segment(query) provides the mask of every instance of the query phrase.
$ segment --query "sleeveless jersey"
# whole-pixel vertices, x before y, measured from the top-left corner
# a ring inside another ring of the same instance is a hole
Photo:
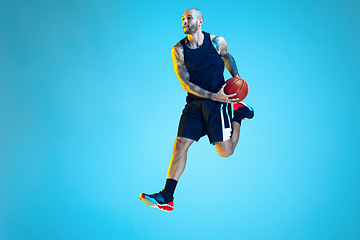
[[[203,32],[204,36],[203,44],[199,48],[195,49],[191,49],[187,47],[185,41],[187,37],[186,37],[179,42],[183,45],[184,53],[184,57],[185,63],[190,75],[190,82],[191,82],[200,87],[211,92],[215,93],[219,91],[224,83],[225,83],[223,74],[224,72],[224,62],[212,44],[209,33]],[[205,99],[194,95],[188,92],[187,102],[194,100],[198,100]]]

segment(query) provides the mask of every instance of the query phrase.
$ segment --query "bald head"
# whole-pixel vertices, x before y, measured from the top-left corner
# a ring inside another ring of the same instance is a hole
[[[190,14],[194,15],[199,19],[203,19],[203,14],[199,9],[195,8],[191,8],[187,10],[186,10],[184,14],[185,15]]]

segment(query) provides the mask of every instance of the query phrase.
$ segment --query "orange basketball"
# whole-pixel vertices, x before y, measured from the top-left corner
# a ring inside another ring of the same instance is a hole
[[[238,102],[239,101],[241,101],[245,99],[248,93],[248,83],[241,78],[239,77],[232,77],[226,81],[226,85],[224,89],[225,94],[229,95],[232,94],[237,93],[237,95],[231,98],[239,98]]]

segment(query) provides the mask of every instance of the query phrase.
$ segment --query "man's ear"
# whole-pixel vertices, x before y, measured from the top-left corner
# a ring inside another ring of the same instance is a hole
[[[201,26],[203,23],[203,19],[199,19],[199,25]]]

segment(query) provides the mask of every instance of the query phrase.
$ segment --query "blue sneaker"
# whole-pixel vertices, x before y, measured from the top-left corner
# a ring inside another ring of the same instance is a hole
[[[165,202],[164,198],[161,192],[157,193],[150,195],[142,193],[139,195],[141,201],[148,206],[157,208],[160,210],[161,210],[169,212],[174,210],[173,205],[174,207],[174,205],[173,201],[169,202]]]

